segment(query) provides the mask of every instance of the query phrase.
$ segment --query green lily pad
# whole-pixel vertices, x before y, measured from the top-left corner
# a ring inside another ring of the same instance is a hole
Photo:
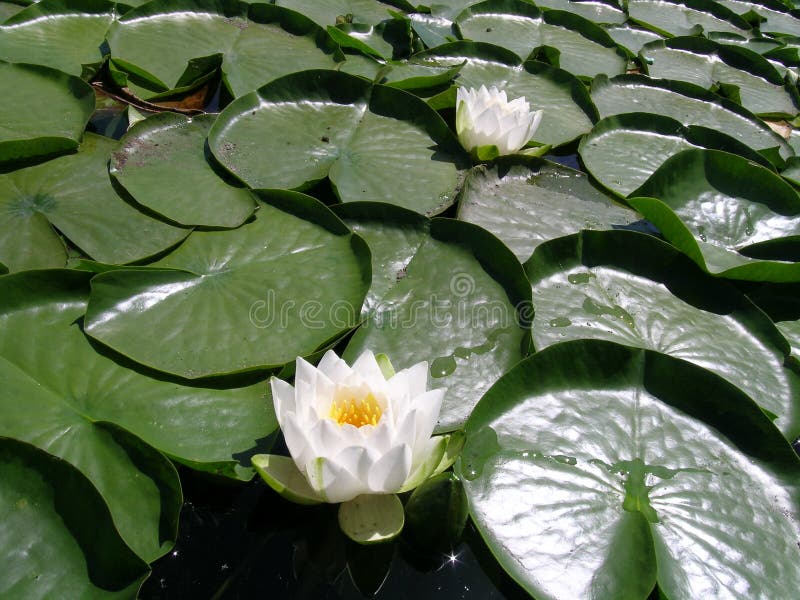
[[[84,313],[90,274],[71,271],[36,271],[0,277],[0,293],[4,300],[0,321],[0,370],[4,384],[0,404],[4,417],[0,424],[0,435],[29,443],[72,464],[88,478],[101,494],[123,539],[139,556],[149,562],[165,553],[174,543],[182,498],[177,474],[169,461],[135,434],[106,418],[106,403],[140,400],[135,393],[129,398],[124,392],[124,383],[113,376],[124,370],[96,352],[88,343],[77,322]]]
[[[792,118],[799,112],[800,98],[795,87],[785,83],[782,75],[762,56],[746,48],[719,44],[697,36],[691,36],[649,43],[643,47],[640,53],[648,74],[653,77],[684,81],[709,89],[720,87],[719,94],[726,90],[725,86],[735,86],[735,94],[738,98],[737,102],[755,114],[777,118]]]
[[[0,594],[7,598],[24,598],[34,600],[56,597],[81,597],[104,598],[134,597],[149,572],[147,565],[124,542],[117,531],[102,497],[87,479],[74,467],[25,443],[0,437],[0,476],[4,484],[0,489],[0,509],[3,515],[1,558],[4,566],[0,576]]]
[[[739,0],[717,0],[718,3],[739,15],[744,15],[748,13],[754,13],[765,19],[757,25],[761,33],[783,34],[796,36],[800,35],[800,21],[789,9],[795,5],[792,3],[788,5],[776,0],[761,0],[754,2]]]
[[[20,62],[48,66],[76,76],[91,77],[103,62],[104,56],[101,48],[109,26],[117,15],[117,4],[104,0],[42,0],[20,12],[0,25],[0,59],[10,62]]]
[[[800,377],[785,362],[790,350],[770,320],[730,284],[705,274],[686,257],[670,246],[650,236],[627,231],[585,232],[541,245],[525,265],[533,287],[533,299],[536,310],[532,331],[534,346],[539,350],[563,341],[578,339],[602,339],[655,351],[689,361],[715,373],[746,392],[767,412],[776,416],[777,427],[792,440],[800,431]]]
[[[408,16],[411,22],[414,31],[428,49],[434,48],[457,39],[452,19],[447,18],[430,14],[413,13]]]
[[[715,150],[690,149],[682,151],[669,159],[640,187],[632,193],[628,202],[659,227],[665,237],[710,272],[730,277],[763,281],[800,281],[800,263],[774,261],[794,261],[800,253],[800,198],[795,190],[776,174],[739,156]]]
[[[623,10],[614,2],[608,2],[601,0],[538,0],[535,4],[539,7],[545,9],[557,9],[575,14],[583,18],[598,24],[622,24],[627,20],[627,16]]]
[[[314,68],[333,68],[342,58],[337,47],[322,29],[304,16],[284,8],[268,4],[250,4],[236,0],[155,0],[128,12],[111,26],[108,33],[108,41],[115,67],[128,74],[128,82],[142,98],[149,99],[197,83],[220,67],[233,97],[245,94],[276,78],[291,72]]]
[[[14,2],[4,0],[0,0],[0,23],[2,23],[22,10],[26,8],[26,5],[14,3]]]
[[[605,187],[625,197],[643,184],[668,158],[686,149],[695,148],[709,148],[735,153],[768,168],[773,168],[765,158],[733,137],[715,130],[695,125],[684,126],[673,118],[647,113],[625,113],[604,118],[580,141],[579,152],[583,163],[589,172]]]
[[[62,153],[77,148],[86,125],[94,109],[94,92],[90,86],[78,78],[48,67],[0,62],[0,112],[4,116],[0,128],[0,164]]]
[[[592,186],[586,174],[545,160],[516,157],[502,160],[490,166],[478,166],[469,172],[460,200],[458,218],[489,230],[508,246],[520,261],[526,261],[540,243],[585,229],[608,229],[621,225],[627,225],[641,218],[637,213],[618,204],[609,196]]]
[[[623,75],[609,79],[600,75],[593,81],[591,95],[601,117],[631,112],[646,112],[670,117],[686,125],[697,125],[719,131],[737,139],[748,147],[765,154],[774,165],[794,154],[787,142],[751,113],[735,103],[692,84],[665,80],[655,80],[639,75]]]
[[[633,26],[629,22],[621,25],[617,25],[605,26],[604,29],[617,44],[622,47],[635,56],[646,43],[662,39],[660,34],[644,29]]]
[[[386,204],[356,203],[337,206],[337,213],[365,239],[370,247],[373,264],[373,285],[365,303],[366,319],[351,339],[343,355],[350,362],[367,349],[389,356],[396,370],[407,368],[423,360],[428,361],[431,386],[447,388],[436,431],[441,432],[460,428],[482,393],[504,372],[527,352],[526,331],[517,323],[530,317],[530,288],[519,263],[510,251],[491,234],[473,224],[447,219],[426,219]]]
[[[205,143],[208,132],[215,120],[216,115],[201,115],[192,119],[173,113],[165,112],[136,123],[121,140],[119,149],[113,153],[109,172],[139,203],[166,218],[182,225],[228,228],[237,227],[252,215],[256,205],[254,198],[248,190],[230,185],[216,173],[207,160]]]
[[[322,26],[350,23],[373,25],[377,24],[384,20],[391,18],[389,11],[397,11],[396,7],[373,0],[275,0],[275,4],[301,13]]]
[[[473,520],[498,561],[514,579],[536,598],[648,598],[656,583],[661,595],[671,598],[724,597],[792,598],[800,582],[800,551],[796,543],[800,529],[800,463],[791,448],[748,397],[718,377],[691,364],[655,352],[598,341],[583,340],[555,345],[525,360],[503,377],[482,399],[466,425],[467,443],[459,465]]]
[[[95,277],[86,318],[86,333],[141,364],[189,379],[279,367],[299,356],[306,356],[353,328],[370,280],[369,254],[362,240],[350,232],[323,204],[302,194],[278,191],[264,194],[254,219],[236,230],[193,232],[183,245],[145,270],[111,270]],[[153,344],[151,331],[159,331],[160,343]]]
[[[394,18],[385,20],[375,25],[369,25],[345,22],[335,26],[329,25],[326,29],[331,38],[342,48],[349,48],[368,56],[376,56],[384,60],[398,59],[410,55],[414,41],[412,28],[410,20],[399,14],[395,13]]]
[[[65,266],[66,251],[54,227],[87,255],[101,262],[116,264],[144,260],[178,243],[188,234],[188,230],[175,227],[146,215],[128,203],[117,193],[108,175],[107,163],[116,144],[114,140],[86,133],[85,139],[76,153],[0,176],[0,258],[13,270]]]
[[[509,98],[524,97],[534,110],[543,109],[542,119],[534,137],[537,142],[547,145],[560,146],[589,131],[598,116],[584,85],[573,75],[565,71],[537,61],[523,61],[510,51],[490,44],[466,42],[455,42],[413,56],[409,62],[432,65],[446,66],[463,65],[455,82],[456,86],[477,88],[482,85],[495,86],[506,91]],[[451,92],[440,96],[436,108],[455,107],[456,94]]]
[[[535,48],[546,46],[557,49],[560,53],[558,66],[578,76],[593,77],[600,73],[614,75],[626,72],[627,58],[605,31],[593,22],[569,12],[554,10],[542,11],[533,4],[522,0],[488,0],[468,7],[454,20],[463,39],[491,43],[508,49],[520,56],[527,57]]]
[[[696,35],[711,32],[727,32],[745,36],[751,27],[747,22],[732,11],[713,0],[628,0],[627,5],[628,15],[632,21],[667,36]]]
[[[195,469],[242,480],[250,479],[253,474],[244,455],[259,448],[278,427],[263,380],[223,385],[216,383],[190,385],[186,382],[150,377],[133,370],[119,360],[97,350],[74,323],[84,314],[89,294],[89,274],[55,270],[14,275],[4,278],[4,297],[20,305],[2,315],[5,329],[0,348],[4,361],[28,376],[27,386],[37,385],[47,390],[34,408],[33,400],[26,406],[27,416],[18,413],[19,396],[5,395],[0,401],[16,419],[6,423],[7,434],[44,441],[50,439],[43,432],[74,425],[76,435],[50,443],[64,444],[75,457],[90,453],[82,444],[89,443],[91,428],[85,421],[114,423],[170,457]],[[31,352],[20,353],[19,339],[29,340]],[[48,424],[45,430],[36,422]]]
[[[792,349],[792,355],[796,358],[800,360],[800,320],[793,321],[776,322],[776,326],[790,345]]]
[[[429,214],[439,213],[454,202],[458,170],[467,166],[468,158],[442,119],[421,100],[403,91],[380,85],[373,85],[361,78],[333,71],[308,71],[281,78],[231,103],[220,115],[211,129],[208,140],[211,150],[220,163],[250,187],[304,190],[327,176],[341,201],[380,200]]]
[[[746,48],[762,55],[769,52],[786,46],[782,41],[776,39],[765,37],[747,37],[733,33],[717,32],[709,32],[706,37],[710,40],[719,44],[734,45]]]

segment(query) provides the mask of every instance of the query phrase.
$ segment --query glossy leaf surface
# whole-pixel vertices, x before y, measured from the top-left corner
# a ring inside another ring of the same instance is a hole
[[[192,119],[173,113],[162,113],[140,122],[131,128],[121,141],[120,146],[113,154],[109,171],[138,202],[168,219],[186,226],[199,226],[230,228],[239,226],[252,215],[257,203],[248,190],[230,185],[216,173],[209,163],[205,146],[206,136],[216,117],[209,115],[202,115]]]
[[[650,113],[627,113],[603,118],[580,142],[579,153],[586,168],[605,187],[623,196],[627,196],[646,181],[667,159],[684,150],[695,148],[712,148],[737,154],[767,167],[772,168],[767,160],[735,138],[712,129],[696,125],[685,126],[671,118]]]
[[[370,279],[369,254],[361,239],[356,237],[318,201],[302,195],[288,192],[266,193],[254,220],[235,230],[195,232],[177,250],[151,265],[154,269],[109,271],[96,277],[86,319],[86,333],[143,365],[191,379],[281,366],[299,356],[308,355],[353,327]],[[158,331],[162,338],[161,344],[153,345],[151,331]]]
[[[7,598],[17,597],[35,600],[58,596],[104,598],[133,597],[148,572],[147,564],[135,555],[119,536],[102,497],[86,478],[74,467],[27,444],[6,438],[0,438],[0,475],[4,484],[0,489],[0,508],[4,517],[0,529],[0,554],[4,567],[0,575],[0,594]]]
[[[536,48],[547,45],[560,51],[558,66],[576,75],[592,77],[602,72],[610,76],[625,72],[627,62],[623,52],[619,50],[605,31],[590,21],[571,13],[554,10],[542,12],[532,4],[521,0],[489,0],[467,7],[456,19],[456,23],[464,39],[495,44],[506,48],[523,57],[527,57]]]
[[[108,506],[115,526],[127,544],[148,563],[168,551],[176,536],[178,515],[182,501],[178,476],[170,462],[160,453],[123,427],[130,423],[112,418],[114,407],[124,409],[127,400],[141,400],[136,394],[127,396],[125,386],[124,370],[95,352],[84,336],[77,322],[85,311],[89,274],[67,271],[40,271],[8,275],[0,279],[3,302],[0,332],[0,370],[4,384],[0,402],[4,416],[0,424],[0,436],[12,437],[31,444],[70,463],[92,482]],[[18,344],[21,339],[28,340],[25,345]]]
[[[722,85],[735,86],[742,106],[756,114],[792,118],[797,114],[800,103],[797,92],[785,84],[783,78],[769,62],[755,52],[742,48],[727,46],[696,37],[686,37],[648,43],[640,52],[650,76],[660,78],[684,81],[709,89]]]
[[[372,85],[358,77],[330,71],[308,71],[281,78],[232,103],[221,114],[209,133],[209,146],[219,162],[251,188],[305,189],[328,176],[342,202],[378,199],[423,213],[434,214],[442,211],[453,202],[459,168],[466,166],[467,157],[440,117],[421,100],[403,91],[380,85]],[[398,160],[404,166],[397,169]]]
[[[592,87],[592,97],[601,117],[631,112],[647,112],[672,118],[686,125],[697,125],[725,133],[757,151],[774,150],[784,159],[792,155],[793,151],[787,142],[751,113],[731,102],[691,84],[661,80],[654,80],[638,75],[625,75],[609,79],[600,76],[594,80]],[[779,162],[776,156],[771,162]]]
[[[682,35],[694,35],[707,32],[730,32],[745,36],[750,27],[747,22],[730,10],[711,0],[629,0],[627,7],[630,18],[640,24],[666,34],[675,36]]]
[[[716,150],[685,150],[666,161],[632,196],[657,198],[660,202],[640,200],[630,202],[661,229],[665,237],[710,271],[747,279],[792,281],[800,279],[800,264],[793,262],[800,240],[800,197],[791,186],[771,171],[737,156]],[[683,227],[678,227],[669,211],[680,220]],[[772,261],[759,266],[759,259]],[[779,264],[775,260],[788,261]]]
[[[540,159],[510,158],[499,162],[490,167],[478,166],[469,172],[459,204],[458,218],[478,225],[493,233],[510,248],[521,262],[527,260],[540,243],[585,229],[609,229],[615,226],[630,224],[640,218],[637,213],[617,203],[610,197],[592,186],[584,173]]]
[[[467,443],[459,465],[473,518],[497,560],[535,598],[647,598],[656,582],[662,593],[671,598],[744,595],[791,596],[800,579],[800,550],[796,545],[800,504],[797,486],[800,463],[790,447],[749,398],[719,378],[688,363],[653,352],[604,342],[584,340],[553,346],[518,364],[483,397],[467,424]],[[769,555],[769,562],[741,558]]]
[[[109,177],[107,165],[116,141],[88,133],[77,152],[0,176],[0,257],[14,270],[65,266],[66,250],[54,227],[72,243],[93,259],[110,264],[129,263],[147,258],[177,244],[188,234],[189,230],[175,227],[145,214],[129,203],[118,193]]]
[[[94,94],[91,87],[78,78],[47,67],[14,64],[0,61],[0,111],[3,117],[0,127],[0,164],[61,153],[77,148],[85,126],[94,109]]]
[[[220,67],[233,96],[243,95],[280,76],[296,71],[313,68],[333,68],[338,61],[334,55],[336,48],[324,32],[305,16],[268,4],[249,4],[235,0],[156,0],[127,13],[110,27],[108,37],[112,58],[130,75],[138,93],[146,98],[191,84]]]
[[[352,361],[366,349],[389,356],[396,370],[400,370],[424,360],[428,361],[431,387],[447,387],[437,428],[438,432],[459,429],[482,393],[506,370],[524,356],[527,349],[525,331],[518,324],[517,308],[529,318],[529,289],[518,261],[495,237],[474,225],[449,219],[419,220],[404,212],[377,204],[363,206],[354,204],[341,206],[338,212],[367,241],[372,253],[374,284],[366,302],[367,318],[351,339],[344,354],[345,360]]]
[[[0,59],[12,62],[21,62],[48,66],[76,76],[92,75],[103,61],[103,53],[101,49],[109,26],[117,15],[115,3],[104,0],[43,0],[28,7],[0,25]]]
[[[686,257],[667,244],[638,233],[617,231],[613,232],[585,232],[541,245],[525,266],[533,287],[533,299],[536,310],[532,328],[534,345],[538,350],[564,341],[582,338],[607,340],[655,351],[692,362],[719,375],[745,391],[770,414],[777,416],[776,425],[790,438],[800,433],[800,377],[784,362],[790,350],[770,320],[730,285],[705,274]]]

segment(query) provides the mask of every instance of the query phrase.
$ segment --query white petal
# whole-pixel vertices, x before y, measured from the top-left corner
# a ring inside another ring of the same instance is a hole
[[[283,415],[288,412],[296,412],[295,403],[295,388],[288,383],[276,377],[271,377],[270,382],[271,392],[276,416],[278,421],[282,426]]]
[[[353,444],[346,434],[345,428],[336,423],[330,419],[325,418],[320,420],[308,437],[313,438],[312,442],[319,456],[331,457],[336,455],[345,447]]]
[[[314,458],[305,467],[305,473],[311,487],[321,494],[329,503],[336,503],[348,501],[363,493],[368,493],[369,489],[342,466],[331,460],[323,458]]]
[[[368,475],[374,460],[364,447],[350,446],[352,447],[345,448],[334,457],[333,462],[341,466],[357,479],[365,485],[368,480]]]
[[[400,489],[410,473],[412,458],[412,451],[408,446],[402,445],[393,448],[371,466],[368,482],[370,490],[374,493],[393,493]]]
[[[296,417],[293,413],[288,413],[285,417],[281,427],[286,445],[292,457],[299,469],[303,470],[306,464],[315,454],[313,445],[311,441],[303,430],[298,424]]]
[[[385,389],[385,384],[386,380],[372,351],[366,349],[358,358],[352,366],[352,370],[361,375],[371,388],[380,389]]]
[[[428,380],[428,364],[425,360],[408,368],[397,372],[388,382],[390,395],[407,391],[409,398],[413,398],[423,393],[427,390]]]
[[[352,371],[345,361],[340,358],[333,350],[328,350],[319,363],[317,369],[329,378],[332,382],[337,383],[343,381],[350,375]]]
[[[416,439],[416,434],[418,417],[417,412],[412,410],[407,413],[402,421],[398,424],[394,430],[391,442],[392,446],[401,445],[406,445],[413,449]]]
[[[437,423],[444,395],[446,390],[440,388],[428,391],[414,399],[414,411],[416,414],[416,440],[414,445],[415,455],[418,448],[422,447],[430,437]]]
[[[311,406],[315,406],[316,390],[317,369],[299,356],[296,360],[295,385],[296,412],[304,412]]]

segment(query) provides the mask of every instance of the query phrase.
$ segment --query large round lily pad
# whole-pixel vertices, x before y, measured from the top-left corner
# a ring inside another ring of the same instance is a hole
[[[456,86],[478,88],[482,85],[489,87],[493,85],[505,90],[509,98],[525,97],[533,110],[543,109],[542,119],[534,137],[535,142],[555,146],[562,145],[589,131],[597,117],[597,112],[591,101],[584,85],[572,74],[537,61],[523,61],[513,53],[503,48],[484,43],[454,42],[417,54],[409,60],[413,63],[446,66],[463,65],[455,81]],[[442,96],[436,107],[455,106],[455,94]]]
[[[800,20],[791,10],[795,5],[789,2],[785,3],[778,0],[759,0],[755,2],[744,0],[717,0],[719,4],[739,15],[756,14],[764,20],[758,23],[759,31],[763,33],[780,34],[796,36],[800,35]]]
[[[750,26],[747,22],[729,9],[711,0],[628,0],[627,11],[632,21],[669,36],[696,35],[708,32],[728,32],[746,36]]]
[[[0,59],[12,62],[20,62],[48,66],[76,76],[92,76],[104,59],[101,48],[109,26],[117,15],[116,3],[105,0],[42,0],[31,5],[0,25]]]
[[[491,166],[478,166],[470,171],[460,198],[458,218],[478,225],[493,233],[511,249],[520,261],[526,261],[540,243],[584,229],[606,229],[627,225],[640,219],[637,213],[619,204],[591,184],[586,174],[545,160],[511,157],[497,162]]]
[[[498,561],[514,579],[536,598],[648,598],[655,584],[667,598],[792,597],[800,583],[800,549],[796,544],[800,530],[800,463],[791,448],[748,397],[722,379],[694,365],[651,351],[631,348],[607,342],[582,340],[553,346],[518,364],[485,394],[466,424],[467,441],[457,469],[463,479],[472,518]]]
[[[686,125],[698,125],[719,131],[737,139],[744,144],[767,155],[773,163],[781,163],[783,159],[793,155],[793,151],[787,142],[751,113],[735,103],[692,84],[672,81],[651,79],[640,75],[622,75],[610,79],[601,76],[594,79],[591,95],[601,117],[632,112],[646,112],[670,117]]]
[[[790,349],[769,319],[729,284],[705,274],[686,257],[670,246],[650,236],[627,231],[585,232],[541,245],[525,265],[533,287],[533,300],[536,311],[533,326],[533,343],[538,350],[564,341],[583,338],[608,340],[655,351],[689,361],[716,373],[747,393],[776,419],[777,427],[791,439],[800,433],[800,377],[785,362]]]
[[[187,226],[197,225],[211,227],[237,227],[253,214],[256,203],[249,190],[229,184],[213,170],[206,155],[206,137],[216,117],[212,115],[201,115],[192,119],[173,113],[166,112],[151,117],[135,124],[122,139],[118,150],[114,151],[109,171],[138,202],[168,219]]]
[[[148,573],[147,564],[133,553],[119,535],[101,496],[88,480],[74,467],[27,444],[7,438],[0,438],[0,510],[4,516],[0,530],[0,558],[4,564],[0,576],[0,593],[6,598],[22,598],[36,600],[58,597],[80,597],[107,598],[134,597]]]
[[[375,0],[275,0],[275,4],[298,12],[308,17],[317,23],[324,26],[346,23],[373,25],[390,18],[389,11],[397,12],[397,7],[382,3]]]
[[[604,186],[625,197],[640,186],[669,158],[686,149],[697,148],[712,148],[737,154],[768,168],[773,168],[766,159],[736,139],[722,132],[696,125],[685,126],[669,117],[647,113],[625,113],[604,118],[580,141],[579,152],[586,169]]]
[[[275,192],[264,196],[254,219],[236,230],[193,232],[183,245],[145,270],[118,270],[100,274],[93,280],[85,327],[88,334],[139,363],[187,378],[195,378],[282,366],[300,356],[307,356],[353,327],[370,281],[369,253],[363,242],[318,201],[294,192]],[[153,344],[153,332],[158,332],[160,343]]]
[[[800,197],[790,185],[773,172],[736,155],[714,150],[689,149],[683,151],[669,159],[640,187],[632,193],[629,202],[659,227],[666,238],[711,272],[737,278],[771,281],[800,281],[800,263],[795,262],[800,254]]]
[[[0,321],[0,375],[3,381],[0,404],[4,417],[0,422],[0,436],[11,437],[31,444],[72,464],[92,482],[109,508],[115,525],[128,546],[148,562],[167,552],[176,539],[178,515],[182,501],[178,476],[170,462],[161,454],[132,433],[105,417],[105,402],[115,398],[120,405],[126,401],[124,381],[115,378],[122,370],[95,352],[85,339],[78,322],[85,311],[89,274],[72,271],[38,271],[8,275],[0,278],[0,297],[4,298]],[[138,401],[135,394],[129,400]]]
[[[592,77],[602,72],[610,76],[626,72],[627,58],[603,29],[591,21],[569,12],[557,10],[542,11],[533,4],[522,0],[487,0],[467,7],[455,20],[461,36],[465,39],[502,46],[522,57],[527,57],[536,48],[544,46],[555,48],[559,53],[558,66],[576,75]]]
[[[793,118],[800,109],[800,98],[795,87],[785,82],[782,75],[762,56],[746,48],[721,44],[696,36],[647,43],[640,52],[648,74],[653,77],[684,81],[723,93],[753,113],[776,118]]]
[[[373,85],[361,78],[333,71],[307,71],[281,78],[231,103],[219,116],[209,134],[209,145],[218,161],[245,183],[254,188],[305,189],[328,176],[341,201],[379,200],[428,214],[441,212],[454,201],[458,169],[466,166],[468,158],[442,119],[420,99],[400,90],[381,85]]]
[[[293,11],[266,3],[251,4],[234,0],[155,0],[128,12],[111,26],[108,33],[108,41],[115,66],[128,74],[129,83],[140,96],[148,98],[192,85],[212,73],[220,66],[228,86],[234,96],[243,95],[282,75],[310,68],[333,68],[342,57],[328,35],[308,18]]]
[[[48,67],[8,63],[0,60],[0,113],[3,117],[0,127],[0,164],[61,153],[77,148],[86,125],[94,109],[94,92],[90,86],[78,78]]]
[[[175,227],[145,214],[130,204],[117,193],[109,177],[107,163],[117,143],[111,139],[87,133],[78,152],[0,176],[0,258],[12,271],[34,268],[65,266],[66,250],[54,227],[91,258],[107,263],[118,264],[142,260],[179,243],[190,230]]]
[[[396,369],[406,368],[423,360],[428,362],[431,386],[447,388],[436,430],[445,431],[460,428],[483,392],[503,373],[527,353],[527,335],[519,320],[530,318],[530,290],[520,265],[511,252],[491,234],[474,225],[449,219],[425,219],[387,204],[358,204],[337,206],[337,212],[369,243],[373,264],[373,284],[366,303],[365,321],[352,337],[344,353],[346,359],[353,360],[365,350],[387,354]]]

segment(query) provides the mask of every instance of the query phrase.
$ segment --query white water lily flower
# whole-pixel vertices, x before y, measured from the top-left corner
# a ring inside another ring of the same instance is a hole
[[[438,417],[444,393],[443,389],[427,390],[428,365],[423,361],[386,379],[373,352],[365,351],[351,367],[332,351],[328,351],[316,368],[301,358],[296,361],[295,387],[277,378],[272,378],[271,385],[276,414],[292,459],[313,490],[327,503],[345,502],[365,494],[391,494],[416,485],[429,476],[442,457],[443,438],[431,436]]]
[[[531,112],[529,103],[522,96],[509,102],[505,91],[499,91],[494,85],[488,89],[483,85],[478,90],[459,87],[457,93],[456,131],[460,142],[469,151],[484,146],[496,146],[500,155],[512,154],[521,149],[533,136],[540,123],[543,110]]]

